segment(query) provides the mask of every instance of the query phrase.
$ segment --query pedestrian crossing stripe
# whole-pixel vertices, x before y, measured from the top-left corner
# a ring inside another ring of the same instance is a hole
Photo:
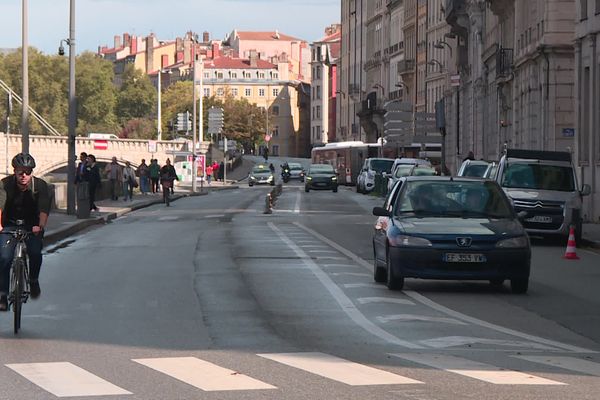
[[[567,385],[564,383],[555,381],[521,372],[508,370],[488,364],[477,362],[462,358],[452,356],[432,354],[414,353],[406,354],[390,354],[390,355],[420,364],[426,365],[430,367],[465,376],[493,384],[504,385]]]
[[[233,391],[246,390],[277,389],[276,387],[247,376],[238,372],[221,367],[209,362],[193,357],[179,357],[177,358],[168,358],[134,359],[133,361],[167,375],[179,380],[190,385],[205,391]]]
[[[422,382],[381,370],[322,353],[314,352],[306,353],[290,353],[268,354],[257,354],[261,357],[286,365],[353,386],[372,385],[415,384],[421,384]]]
[[[50,393],[58,397],[100,396],[121,395],[128,395],[132,393],[121,388],[75,365],[68,362],[52,362],[48,363],[6,364],[6,366],[36,385]]]
[[[600,376],[600,364],[588,360],[584,360],[573,357],[561,356],[512,356],[512,357],[532,362],[551,366],[569,370],[594,376]]]

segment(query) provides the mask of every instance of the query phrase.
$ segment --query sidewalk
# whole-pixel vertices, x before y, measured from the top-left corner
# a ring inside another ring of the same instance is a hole
[[[600,249],[600,223],[583,223],[583,234],[582,236],[585,243],[588,246]]]
[[[144,195],[140,194],[135,194],[132,201],[124,201],[121,197],[118,201],[106,200],[97,201],[96,204],[99,208],[99,212],[91,212],[90,218],[84,219],[78,219],[76,215],[68,215],[64,209],[56,209],[51,212],[46,229],[44,240],[45,245],[53,244],[89,227],[100,224],[104,224],[108,222],[132,211],[158,204],[162,204],[162,193]],[[171,201],[175,201],[184,197],[206,195],[212,191],[238,188],[238,186],[229,185],[225,186],[219,181],[220,185],[215,185],[201,192],[198,185],[198,192],[193,195],[189,189],[184,186],[175,187],[175,194],[171,197]]]

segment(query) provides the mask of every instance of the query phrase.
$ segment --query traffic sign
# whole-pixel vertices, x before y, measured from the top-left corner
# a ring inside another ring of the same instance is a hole
[[[94,141],[94,150],[107,150],[108,148],[108,140],[101,140],[97,139],[95,140]]]
[[[153,140],[148,140],[148,152],[152,154],[153,154],[157,152],[157,141]]]
[[[271,140],[271,136],[270,135],[266,135],[265,137],[265,141],[268,142]]]

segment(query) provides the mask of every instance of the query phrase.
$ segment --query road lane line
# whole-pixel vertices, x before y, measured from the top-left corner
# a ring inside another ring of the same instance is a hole
[[[385,371],[353,362],[323,353],[313,352],[315,353],[289,353],[267,354],[258,354],[258,356],[314,374],[352,386],[377,385],[408,384],[422,384],[422,382]]]
[[[242,374],[194,357],[177,357],[173,358],[133,359],[132,361],[167,375],[204,391],[230,391],[249,390],[276,389],[276,387]]]
[[[512,357],[532,362],[551,366],[594,376],[600,376],[600,364],[587,360],[578,359],[573,357],[559,356],[512,356]]]
[[[296,194],[296,200],[294,209],[294,213],[299,214],[300,212],[301,193],[299,190]]]
[[[584,353],[597,353],[596,351],[547,339],[501,326],[464,314],[441,305],[418,293],[406,289],[403,293],[420,303],[447,315],[482,327],[513,336],[573,352]],[[350,251],[324,236],[313,230],[295,221],[293,224],[325,243],[334,248],[372,273],[373,269],[372,264],[366,261]]]
[[[352,284],[347,284],[341,285],[344,287],[348,289],[361,288],[368,288],[382,290],[387,290],[387,287],[386,287],[382,285],[371,283],[350,283]]]
[[[389,354],[395,357],[401,358],[419,364],[426,365],[433,368],[438,369],[494,384],[501,385],[567,385],[564,383],[516,371],[508,370],[488,364],[477,362],[462,358],[451,356],[431,354]]]
[[[429,317],[421,315],[405,314],[395,314],[397,315],[378,316],[377,320],[382,323],[386,323],[391,321],[410,322],[414,321],[425,322],[439,322],[448,324],[461,325],[467,325],[467,324],[459,320],[451,318],[435,317]]]
[[[133,394],[73,364],[66,362],[53,362],[50,363],[5,364],[6,366],[33,383],[55,396],[60,397],[99,396],[128,395]]]
[[[337,273],[331,273],[332,276],[345,276],[364,277],[370,277],[370,274],[363,273],[345,272],[339,272]]]
[[[399,304],[406,305],[410,305],[414,307],[415,303],[409,300],[400,299],[384,297],[364,297],[362,298],[358,298],[357,300],[360,304],[383,303]]]
[[[363,315],[356,307],[348,296],[331,279],[307,254],[294,243],[278,228],[273,223],[269,222],[268,225],[297,255],[320,281],[338,303],[343,311],[358,325],[366,331],[383,340],[389,343],[413,349],[423,349],[424,347],[418,344],[403,340],[393,335],[376,325]]]
[[[529,351],[556,351],[556,348],[529,341],[504,340],[462,336],[449,336],[445,337],[442,337],[424,340],[419,341],[428,346],[438,349],[444,349],[461,346],[466,346],[471,349],[473,344],[481,344],[497,346],[525,348]]]

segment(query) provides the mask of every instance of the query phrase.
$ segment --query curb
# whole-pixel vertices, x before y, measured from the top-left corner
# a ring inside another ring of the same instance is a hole
[[[581,243],[582,246],[596,249],[600,249],[600,242],[596,241],[589,240],[584,238],[582,238]]]

